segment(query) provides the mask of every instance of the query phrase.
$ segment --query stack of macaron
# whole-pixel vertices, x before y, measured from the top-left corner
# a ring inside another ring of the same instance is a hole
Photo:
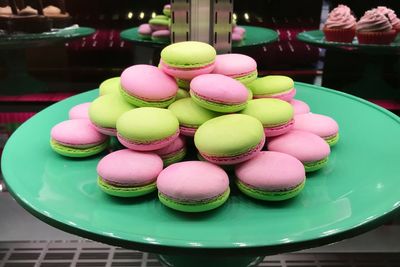
[[[338,142],[338,125],[331,117],[310,112],[310,108],[304,101],[293,99],[296,93],[295,84],[290,77],[273,75],[257,78],[257,64],[251,57],[239,54],[217,55],[213,47],[205,43],[190,41],[170,45],[162,50],[159,67],[147,65],[136,65],[126,68],[119,77],[109,79],[100,84],[100,95],[90,103],[83,103],[72,108],[69,113],[70,119],[54,126],[51,132],[51,146],[55,152],[68,157],[81,157],[90,156],[103,151],[112,144],[118,142],[121,149],[112,147],[109,154],[99,161],[97,182],[100,189],[110,195],[120,197],[137,197],[157,190],[160,202],[173,209],[186,212],[201,212],[217,208],[227,201],[230,192],[228,170],[235,178],[234,182],[241,192],[252,198],[269,201],[280,201],[295,197],[301,192],[305,184],[306,172],[315,171],[327,164],[331,146]],[[198,160],[185,161],[188,150],[197,155]],[[188,84],[183,88],[178,88],[182,84]]]
[[[352,43],[356,35],[359,44],[389,44],[394,41],[396,36],[400,31],[400,20],[392,9],[382,6],[366,11],[364,15],[357,21],[349,7],[345,5],[339,5],[329,13],[328,17],[323,29],[326,41]]]
[[[139,26],[138,31],[139,36],[144,39],[152,40],[158,42],[169,42],[170,38],[171,11],[171,4],[166,4],[163,8],[163,14],[159,14],[154,16],[146,23]]]

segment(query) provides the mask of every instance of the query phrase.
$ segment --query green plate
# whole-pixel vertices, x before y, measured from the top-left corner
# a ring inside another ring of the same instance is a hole
[[[383,53],[388,54],[393,53],[400,54],[400,33],[394,42],[388,45],[361,44],[358,43],[357,38],[354,39],[352,43],[333,42],[329,42],[325,40],[324,33],[320,30],[315,30],[313,31],[308,31],[302,32],[297,34],[297,39],[306,43],[320,47],[327,48],[336,48],[350,50],[357,50],[362,52],[373,53]]]
[[[80,27],[76,28],[68,28],[42,33],[30,33],[32,34],[24,33],[4,35],[0,35],[0,49],[8,49],[23,48],[43,46],[59,42],[66,42],[70,40],[87,36],[92,34],[96,31],[92,28],[84,27]]]
[[[304,191],[294,199],[280,203],[265,203],[251,199],[239,193],[233,182],[231,182],[232,195],[225,204],[216,210],[200,214],[187,214],[171,210],[160,203],[156,194],[141,198],[129,199],[117,199],[104,194],[97,186],[96,166],[101,156],[77,160],[63,157],[53,152],[49,145],[49,133],[53,125],[67,118],[67,111],[76,104],[91,101],[98,95],[98,89],[80,94],[50,106],[20,126],[7,142],[2,158],[2,167],[6,183],[11,193],[22,206],[42,220],[62,230],[102,242],[141,250],[165,253],[203,253],[264,255],[318,246],[356,235],[379,225],[400,206],[400,163],[400,117],[361,99],[336,91],[297,82],[298,98],[309,103],[313,112],[329,115],[336,119],[340,126],[341,141],[332,149],[329,163],[324,169],[308,175]]]
[[[246,38],[242,41],[237,43],[233,43],[232,48],[238,48],[256,46],[264,45],[278,40],[278,35],[276,31],[266,28],[251,26],[240,26],[246,29]],[[120,37],[124,40],[132,42],[138,45],[146,46],[163,47],[169,44],[169,42],[162,41],[158,41],[146,40],[142,38],[138,35],[138,27],[125,30],[120,33]]]

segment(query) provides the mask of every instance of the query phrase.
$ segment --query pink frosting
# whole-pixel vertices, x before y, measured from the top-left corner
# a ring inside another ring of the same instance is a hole
[[[205,66],[194,68],[180,68],[172,67],[167,64],[161,60],[160,61],[160,65],[162,70],[166,73],[176,78],[187,80],[190,80],[199,75],[211,73],[214,69],[215,63],[210,64]]]
[[[154,66],[148,65],[134,65],[124,70],[121,76],[121,84],[124,90],[129,94],[140,98],[145,100],[154,101],[163,100],[168,99],[176,95],[178,88],[176,81],[171,77],[166,74],[158,68]]]
[[[142,35],[151,35],[152,33],[152,29],[149,24],[141,24],[138,29],[138,33]]]
[[[300,130],[310,132],[315,134],[323,138],[329,137],[337,134],[339,130],[338,124],[335,120],[330,117],[319,114],[310,113],[297,115],[295,117],[294,130]]]
[[[384,6],[378,6],[377,9],[377,11],[381,13],[387,17],[392,25],[394,27],[399,25],[400,27],[400,19],[399,19],[394,11],[394,10],[391,9]]]
[[[192,80],[190,84],[191,92],[202,98],[212,102],[225,103],[234,104],[238,104],[246,102],[248,97],[248,91],[246,87],[235,79],[219,74],[206,74],[197,77]]]
[[[229,76],[233,78],[244,76],[249,74],[257,70],[257,65],[256,61],[252,58],[246,55],[240,54],[225,54],[221,55],[217,55],[215,62],[215,67],[212,73],[219,74]]]
[[[339,5],[335,8],[329,13],[328,18],[326,22],[325,27],[329,28],[348,29],[353,27],[356,25],[356,21],[355,17],[351,14],[351,12],[350,8],[344,5]]]
[[[359,21],[356,26],[356,30],[360,32],[386,32],[392,30],[392,25],[387,17],[380,12],[376,9],[371,9],[373,10],[366,11],[364,15]]]
[[[294,99],[292,99],[289,103],[293,106],[295,115],[299,114],[303,114],[308,113],[310,112],[310,108],[307,103],[304,102],[300,100]]]
[[[312,162],[320,160],[330,155],[330,148],[326,141],[317,135],[309,132],[301,131],[297,130],[293,130],[285,134],[271,139],[270,139],[268,143],[268,150],[280,152],[285,153],[291,155],[295,157],[299,160],[303,162]]]
[[[306,176],[303,164],[296,158],[290,155],[278,152],[268,151],[263,151],[251,160],[243,163],[236,166],[235,171],[236,177],[242,182],[254,188],[273,191],[276,190],[292,188],[302,183]]]
[[[69,114],[69,119],[89,119],[89,107],[91,103],[89,102],[85,103],[84,103],[77,105],[70,109]]]
[[[127,186],[134,185],[144,185],[155,181],[158,175],[163,170],[163,161],[156,153],[147,153],[134,151],[127,149],[123,149],[111,153],[100,160],[97,166],[97,172],[100,177],[106,181],[112,184]]]
[[[216,197],[224,193],[229,188],[229,178],[225,171],[219,167],[211,163],[199,161],[187,161],[173,164],[163,170],[159,175],[157,179],[157,187],[160,192],[176,200],[191,201],[201,201]]]
[[[60,123],[54,126],[51,130],[51,138],[57,142],[61,144],[73,147],[83,147],[89,145],[93,145],[103,143],[108,137],[100,133],[93,127],[91,122],[87,119],[75,119],[73,120],[67,120]]]
[[[163,156],[175,153],[185,148],[186,144],[186,139],[182,136],[180,135],[179,137],[174,140],[171,144],[165,147],[154,151],[156,154],[162,157]]]
[[[170,35],[170,30],[160,30],[158,31],[154,31],[152,34],[153,37],[169,37]]]

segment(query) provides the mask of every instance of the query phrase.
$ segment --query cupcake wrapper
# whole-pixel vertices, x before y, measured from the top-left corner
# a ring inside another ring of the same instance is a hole
[[[396,31],[394,30],[390,30],[392,31],[384,32],[358,32],[357,34],[358,42],[361,44],[389,44],[394,41],[394,40],[396,36]]]
[[[336,29],[324,28],[323,30],[325,35],[325,39],[328,41],[335,42],[341,42],[350,43],[353,41],[355,34],[355,27],[348,29]]]

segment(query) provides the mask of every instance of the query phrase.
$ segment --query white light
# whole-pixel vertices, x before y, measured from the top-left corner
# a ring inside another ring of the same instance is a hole
[[[249,20],[249,14],[248,13],[244,13],[244,18],[247,20]]]
[[[139,17],[141,19],[143,19],[145,15],[144,12],[140,12]]]
[[[128,19],[132,19],[133,17],[133,13],[131,12],[130,11],[127,15]]]
[[[156,13],[154,12],[152,12],[151,17],[154,18],[156,17]]]
[[[237,20],[237,14],[235,13],[233,13],[233,20]]]

